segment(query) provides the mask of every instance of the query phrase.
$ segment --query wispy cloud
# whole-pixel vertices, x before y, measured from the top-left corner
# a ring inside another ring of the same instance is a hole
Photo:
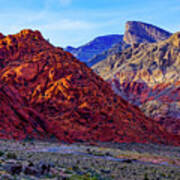
[[[8,34],[12,34],[17,33],[21,30],[23,29],[27,29],[40,30],[46,38],[49,38],[53,44],[62,46],[73,45],[81,44],[86,41],[87,37],[90,36],[88,39],[92,39],[91,38],[96,36],[96,29],[102,24],[88,20],[70,16],[71,17],[65,17],[61,15],[61,12],[57,13],[53,13],[48,11],[41,11],[37,13],[37,12],[30,11],[26,12],[27,11],[16,12],[15,15],[11,12],[3,14],[2,12],[0,15],[0,32],[1,32],[6,35]]]
[[[44,25],[40,26],[41,29],[52,30],[61,30],[59,31],[64,30],[62,31],[66,30],[70,31],[79,30],[88,30],[92,29],[96,27],[96,24],[86,21],[77,20],[69,19],[60,19],[62,20],[52,22]]]
[[[14,1],[10,1],[11,5],[7,5],[6,9],[4,6],[0,7],[1,12],[0,15],[0,32],[5,34],[9,34],[18,32],[22,29],[26,28],[37,29],[41,31],[45,37],[50,39],[53,44],[65,46],[70,45],[77,46],[87,42],[92,39],[99,35],[112,34],[119,34],[124,33],[124,25],[127,20],[137,20],[146,22],[154,24],[173,32],[180,29],[179,24],[179,5],[175,6],[170,4],[173,2],[167,0],[158,0],[165,3],[163,7],[161,2],[157,6],[159,11],[154,10],[154,6],[155,2],[149,1],[142,6],[140,3],[129,7],[128,3],[126,4],[124,0],[124,3],[118,3],[117,0],[113,0],[109,2],[108,0],[100,1],[109,5],[103,6],[94,6],[97,4],[104,4],[96,0],[87,1],[85,0],[46,0],[36,3],[36,0],[32,0],[26,1],[29,3],[22,3],[22,0],[17,0],[16,3]],[[164,11],[164,6],[168,6],[168,11]],[[6,5],[5,0],[0,0],[0,1],[5,3],[2,5]],[[147,7],[145,9],[145,5],[150,5]],[[110,2],[117,2],[114,4]],[[30,8],[34,6],[37,8]],[[174,0],[175,2],[180,0]],[[139,8],[133,8],[137,6]],[[169,20],[173,19],[173,21]]]

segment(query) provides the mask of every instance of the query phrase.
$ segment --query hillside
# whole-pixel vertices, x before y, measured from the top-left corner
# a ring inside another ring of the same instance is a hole
[[[56,48],[47,42],[38,31],[24,30],[17,34],[6,36],[2,36],[0,43],[0,57],[1,61],[0,78],[0,133],[0,137],[4,139],[24,139],[28,138],[43,139],[47,139],[54,138],[60,141],[71,142],[78,142],[82,141],[91,142],[101,141],[112,142],[126,142],[155,143],[179,145],[179,141],[178,136],[169,135],[160,125],[145,116],[137,107],[131,105],[121,98],[114,94],[109,85],[84,64],[75,59],[71,54],[64,51],[60,48]]]
[[[148,44],[147,43],[133,46],[124,51],[108,57],[107,59],[97,64],[93,67],[94,71],[106,80],[110,82],[115,92],[120,95],[131,103],[137,105],[144,111],[146,115],[156,120],[160,124],[161,124],[170,132],[176,134],[180,134],[180,103],[179,105],[180,97],[180,33],[176,33],[167,40],[156,43]]]

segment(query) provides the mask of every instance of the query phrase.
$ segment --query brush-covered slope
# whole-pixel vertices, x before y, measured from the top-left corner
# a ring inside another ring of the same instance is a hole
[[[180,134],[180,33],[176,33],[167,40],[158,43],[146,44],[142,44],[134,46],[122,52],[112,56],[109,56],[106,60],[99,63],[94,66],[94,71],[105,79],[112,83],[113,88],[116,93],[122,96],[127,100],[132,103],[139,106],[145,113],[147,115],[153,118],[163,125],[168,131],[176,134]]]
[[[46,41],[38,31],[24,30],[17,34],[4,37],[0,40],[0,57],[1,61],[0,80],[0,138],[14,138],[18,139],[31,138],[48,138],[53,137],[63,141],[71,142],[80,141],[101,141],[124,142],[147,142],[171,144],[178,145],[178,137],[172,136],[165,131],[162,127],[143,115],[139,109],[129,104],[121,98],[114,94],[109,85],[105,82],[83,63],[75,59],[71,54],[64,51],[60,48],[54,47]]]
[[[126,49],[131,46],[136,46],[137,44],[144,43],[149,43],[158,42],[167,39],[171,36],[171,33],[168,32],[160,28],[153,25],[137,21],[127,21],[125,27],[125,33],[123,37],[123,41],[117,43],[102,53],[95,56],[91,59],[89,61],[88,65],[91,66],[95,65],[97,63],[106,59],[107,57],[120,52]]]
[[[87,65],[89,60],[90,62],[92,58],[97,55],[102,53],[106,50],[110,48],[115,44],[123,41],[123,36],[121,35],[105,35],[107,36],[102,36],[98,37],[84,45],[81,46],[77,48],[74,48],[70,46],[64,49],[67,51],[71,53],[78,59],[83,62],[87,63]]]

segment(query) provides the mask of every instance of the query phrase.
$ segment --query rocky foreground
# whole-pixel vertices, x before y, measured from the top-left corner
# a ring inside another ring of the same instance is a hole
[[[119,180],[136,180],[162,180],[166,179],[173,180],[178,180],[180,177],[180,162],[179,153],[180,149],[179,147],[151,145],[133,144],[98,144],[95,146],[84,144],[71,144],[73,145],[55,143],[28,141],[30,142],[0,141],[0,179],[3,180],[36,180],[40,179],[45,180]]]

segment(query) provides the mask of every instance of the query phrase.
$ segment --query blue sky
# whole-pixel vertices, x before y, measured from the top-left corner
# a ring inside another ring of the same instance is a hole
[[[22,29],[28,28],[40,30],[45,37],[49,39],[52,44],[63,47],[69,45],[77,47],[100,35],[115,34],[120,34],[124,33],[125,21],[132,20],[141,21],[153,24],[172,32],[180,31],[180,0],[0,0],[0,32],[6,35],[19,32]]]

